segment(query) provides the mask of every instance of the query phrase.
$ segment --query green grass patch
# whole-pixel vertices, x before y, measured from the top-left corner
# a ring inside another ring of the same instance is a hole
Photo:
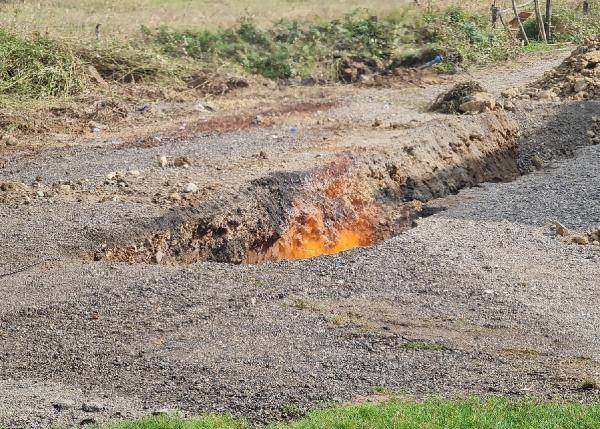
[[[358,11],[336,20],[328,21],[319,20],[309,21],[281,21],[269,29],[262,29],[250,18],[243,18],[236,27],[217,31],[183,31],[164,27],[156,30],[144,29],[147,41],[156,44],[160,51],[174,58],[185,58],[203,63],[227,62],[236,64],[246,71],[274,79],[295,78],[313,78],[334,80],[340,77],[340,66],[350,61],[363,63],[375,71],[383,71],[392,66],[427,62],[438,53],[446,54],[452,62],[465,62],[469,64],[482,64],[506,59],[515,55],[520,48],[503,31],[492,31],[488,16],[470,14],[457,7],[452,7],[445,12],[417,14],[408,9],[402,14],[374,18],[364,11]],[[439,71],[443,72],[454,68],[438,67]]]
[[[571,403],[525,401],[513,401],[497,399],[481,400],[432,400],[420,403],[409,403],[396,400],[391,400],[381,404],[371,404],[341,407],[309,413],[299,421],[288,423],[279,423],[266,426],[254,426],[243,420],[238,420],[226,417],[209,417],[186,420],[165,416],[154,417],[138,421],[97,427],[103,429],[247,429],[253,428],[276,429],[471,429],[597,429],[600,424],[600,405],[587,405]]]
[[[25,38],[0,29],[0,94],[8,94],[36,98],[74,94],[79,91],[81,87],[76,60],[68,49],[40,35]]]

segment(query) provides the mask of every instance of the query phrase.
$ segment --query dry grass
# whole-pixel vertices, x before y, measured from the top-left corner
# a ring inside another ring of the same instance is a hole
[[[311,18],[315,17],[330,18],[338,17],[359,8],[367,8],[374,14],[388,14],[396,12],[407,7],[414,7],[414,0],[371,0],[367,3],[363,0],[331,0],[326,2],[319,0],[226,0],[219,1],[207,0],[49,0],[33,1],[11,0],[0,8],[0,19],[4,27],[27,33],[37,32],[46,33],[52,38],[69,38],[87,42],[95,42],[94,28],[97,23],[101,23],[103,38],[109,40],[122,40],[138,34],[142,25],[152,28],[164,25],[181,29],[213,29],[231,26],[241,17],[247,15],[254,16],[259,24],[265,25],[286,18]],[[479,0],[420,0],[421,8],[442,9],[453,4],[472,10],[484,11],[489,7],[487,3]]]
[[[336,18],[360,8],[367,9],[374,14],[392,14],[410,7],[415,8],[415,0],[332,0],[328,1],[316,0],[224,0],[220,1],[206,0],[41,0],[37,1],[13,0],[4,0],[0,9],[0,19],[4,28],[26,33],[39,32],[55,39],[71,39],[81,43],[94,43],[96,39],[94,29],[97,23],[102,23],[102,36],[105,41],[120,41],[139,36],[140,26],[154,28],[164,25],[178,29],[214,29],[228,27],[236,23],[240,17],[249,15],[254,17],[259,25],[265,25],[287,18]],[[439,11],[453,5],[472,12],[488,14],[490,1],[472,0],[419,0],[420,10]],[[557,3],[580,7],[581,0],[561,0]],[[510,8],[510,0],[496,0],[500,8]]]

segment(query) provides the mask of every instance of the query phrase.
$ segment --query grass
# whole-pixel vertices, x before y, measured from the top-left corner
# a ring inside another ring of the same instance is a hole
[[[28,37],[21,37],[0,29],[0,93],[37,98],[42,97],[68,95],[75,93],[81,88],[81,81],[78,72],[76,60],[69,50],[41,35],[36,35]]]
[[[373,1],[369,8],[347,13],[348,9],[359,5],[359,1],[329,2],[318,7],[311,1],[285,0],[243,3],[237,0],[226,2],[212,2],[201,0],[141,0],[135,4],[130,1],[93,0],[85,2],[30,2],[10,1],[3,5],[0,14],[6,24],[0,32],[0,93],[35,98],[77,94],[85,80],[82,65],[91,63],[106,80],[127,83],[171,81],[184,88],[187,78],[198,70],[232,69],[273,79],[290,79],[314,81],[356,80],[357,76],[348,78],[349,65],[362,64],[372,72],[384,72],[400,65],[418,65],[441,53],[453,63],[464,65],[497,63],[527,52],[537,52],[547,48],[535,43],[525,49],[515,44],[506,32],[492,29],[487,15],[475,1],[422,2],[417,8],[412,0],[403,0],[398,3]],[[600,31],[600,11],[595,7],[587,18],[573,8],[571,0],[556,1],[556,40],[576,41]],[[446,63],[434,67],[439,74],[455,72],[454,64]],[[102,23],[100,40],[96,40],[93,30],[95,23]],[[211,14],[222,14],[223,19],[206,19]],[[253,16],[253,10],[260,11],[260,19]],[[271,14],[267,22],[263,16],[268,10]]]
[[[372,14],[387,15],[414,4],[414,0],[371,0],[367,2],[360,0],[333,0],[325,2],[318,0],[225,0],[221,1],[201,0],[51,0],[34,1],[4,0],[0,9],[0,20],[5,28],[31,34],[36,32],[45,33],[54,38],[75,40],[79,43],[95,43],[94,27],[98,23],[102,23],[102,36],[103,40],[118,41],[137,37],[141,24],[154,29],[166,24],[182,30],[212,30],[233,27],[242,16],[255,16],[260,26],[267,26],[282,19],[331,19],[339,17],[358,8],[364,8],[367,3]],[[453,4],[458,5],[469,10],[484,13],[488,13],[489,5],[479,0],[435,0],[428,8],[427,1],[422,2],[425,10],[441,10]]]
[[[254,426],[243,420],[238,420],[226,417],[207,417],[185,420],[167,416],[159,416],[137,421],[98,427],[104,429],[247,429],[253,428],[274,429],[514,429],[594,429],[600,426],[600,405],[587,405],[571,403],[528,401],[512,401],[499,399],[473,400],[432,400],[420,403],[409,403],[396,400],[392,400],[379,404],[356,405],[311,412],[298,421],[289,423],[278,423],[265,426]]]
[[[459,7],[452,7],[442,12],[430,12],[416,14],[412,7],[375,19],[367,11],[359,10],[334,20],[282,20],[270,28],[263,29],[250,17],[241,18],[237,26],[221,30],[183,31],[167,27],[154,30],[146,28],[144,32],[148,42],[156,44],[161,52],[174,58],[183,58],[207,64],[222,62],[236,64],[249,73],[260,74],[270,79],[309,78],[332,80],[340,79],[340,71],[350,63],[362,62],[373,71],[381,71],[404,64],[421,63],[430,59],[437,53],[442,53],[453,60],[470,64],[485,64],[514,57],[519,49],[505,32],[493,32],[488,17],[469,13]]]

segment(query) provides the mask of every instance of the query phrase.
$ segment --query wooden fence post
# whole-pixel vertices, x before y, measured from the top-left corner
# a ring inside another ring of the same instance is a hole
[[[539,34],[543,42],[547,43],[547,39],[545,30],[544,25],[545,27],[544,22],[542,16],[539,3],[539,0],[534,0],[534,4],[536,17],[536,21],[538,26]]]
[[[520,18],[519,19],[519,14],[515,0],[512,0],[512,5],[514,13],[519,25],[524,41],[525,44],[528,45],[529,41],[526,33]]]
[[[551,41],[552,33],[551,26],[552,18],[551,20],[552,14],[552,0],[546,0],[546,34],[548,41]]]

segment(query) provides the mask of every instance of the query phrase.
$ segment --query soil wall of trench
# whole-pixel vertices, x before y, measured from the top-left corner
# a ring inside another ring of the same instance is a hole
[[[128,242],[100,249],[95,254],[95,258],[140,263],[191,263],[201,261],[240,263],[254,263],[269,260],[308,257],[326,253],[335,253],[352,247],[370,245],[409,229],[416,218],[431,214],[426,202],[484,182],[511,181],[519,175],[516,153],[519,136],[518,126],[502,111],[491,111],[482,114],[463,116],[436,116],[429,121],[410,129],[372,133],[361,137],[365,143],[354,147],[350,144],[334,156],[308,171],[275,173],[247,183],[232,192],[190,208],[177,208],[159,218],[147,233]]]

